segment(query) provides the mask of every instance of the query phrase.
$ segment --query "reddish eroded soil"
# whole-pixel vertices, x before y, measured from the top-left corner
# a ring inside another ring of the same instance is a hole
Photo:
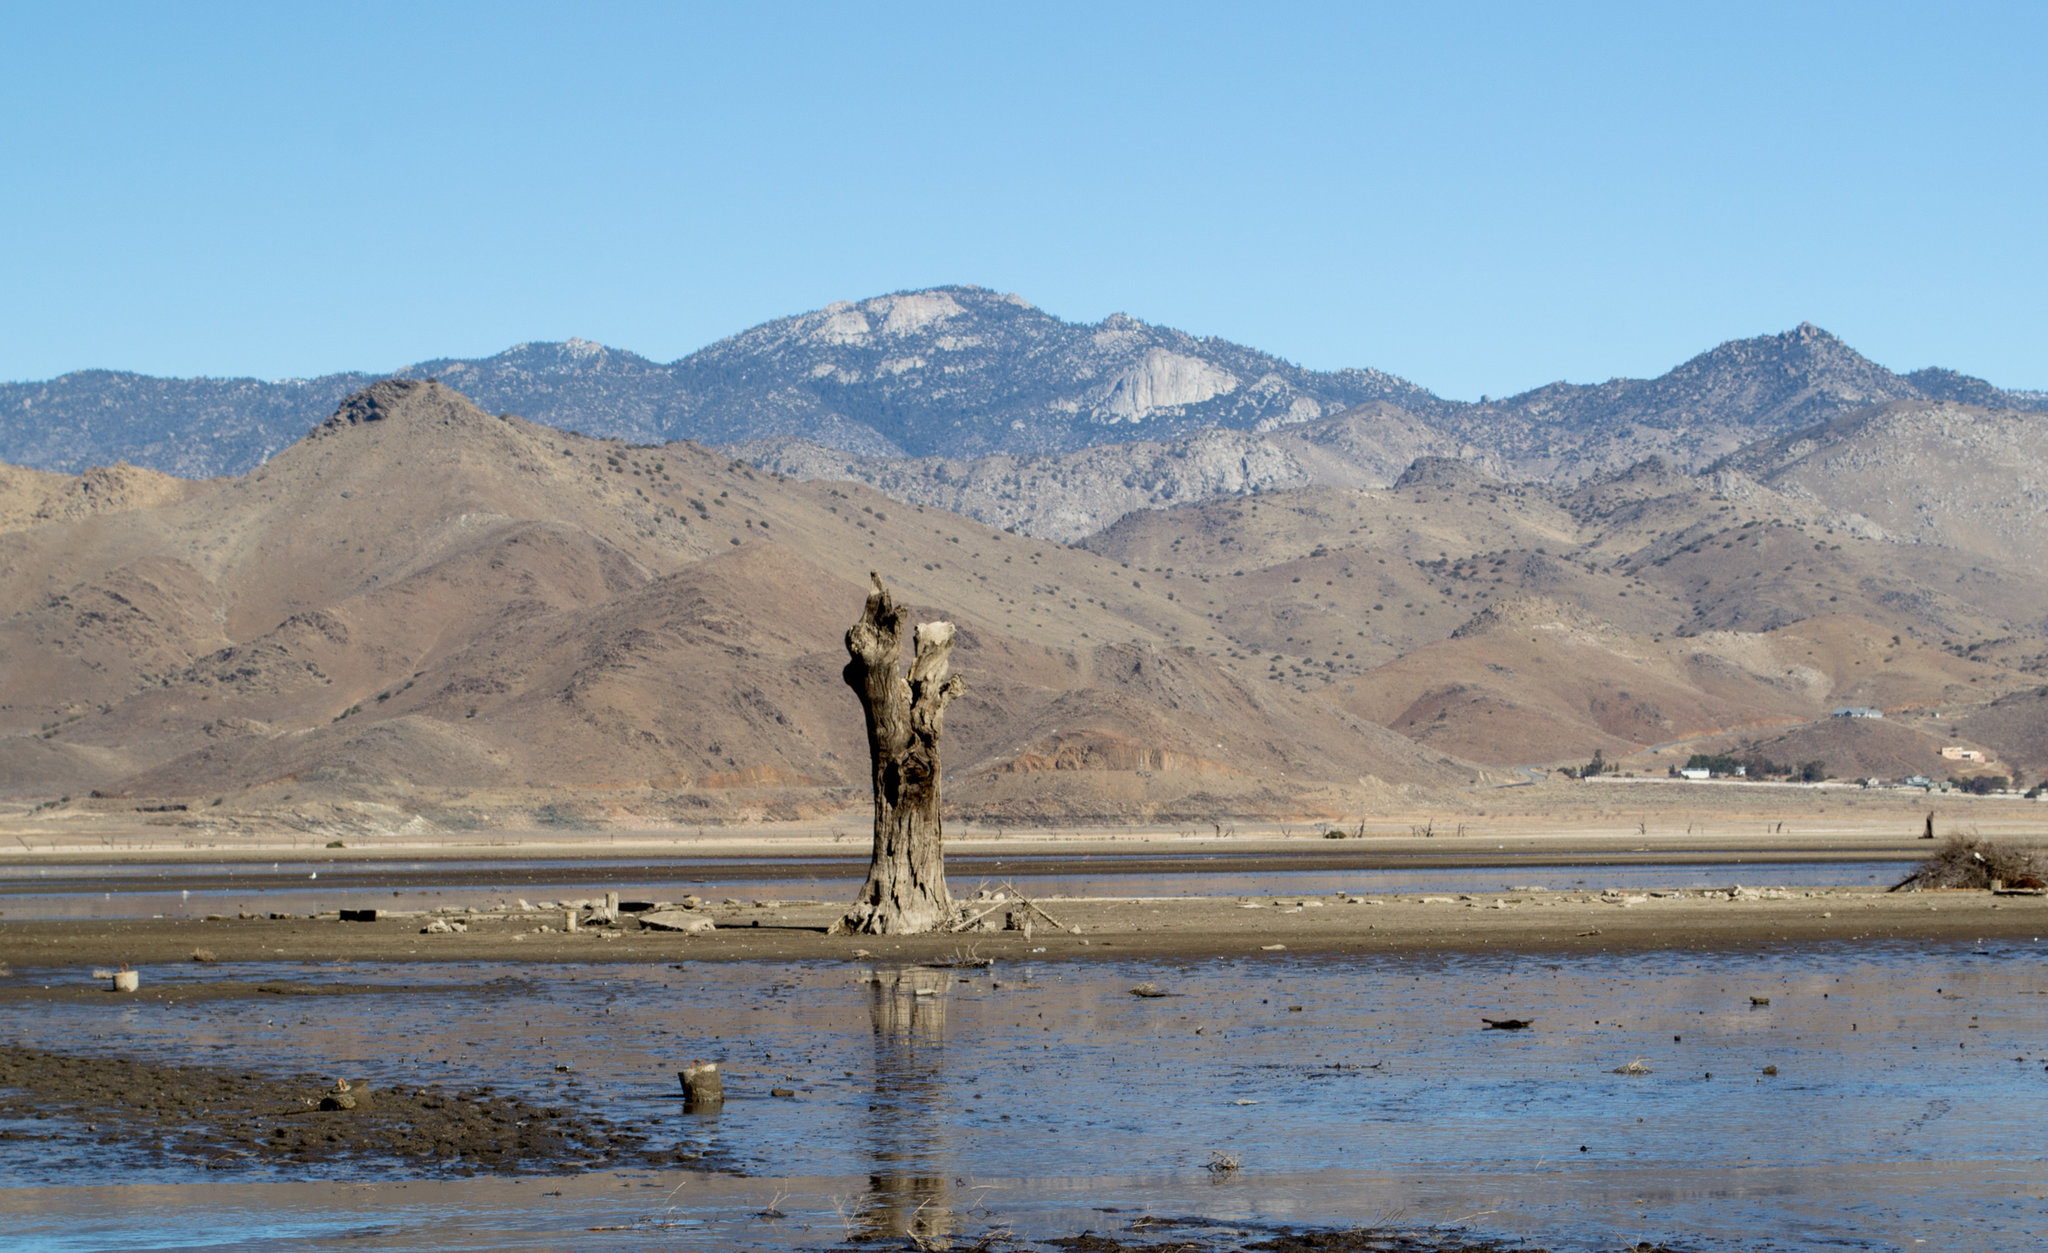
[[[0,1123],[0,1141],[103,1146],[106,1153],[181,1160],[220,1170],[270,1166],[298,1174],[315,1164],[396,1165],[410,1173],[433,1176],[556,1172],[581,1167],[712,1165],[692,1153],[662,1150],[642,1132],[560,1106],[540,1106],[494,1093],[488,1086],[453,1089],[434,1086],[369,1091],[356,1084],[347,1095],[355,1108],[320,1108],[339,1095],[334,1078],[264,1074],[66,1054],[15,1045],[0,1045]]]

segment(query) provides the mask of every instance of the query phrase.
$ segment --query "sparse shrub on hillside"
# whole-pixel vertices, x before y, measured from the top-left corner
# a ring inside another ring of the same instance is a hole
[[[2048,870],[2034,852],[1983,839],[1975,834],[1956,833],[1937,851],[1890,890],[1905,891],[1945,888],[1988,889],[1996,879],[2009,887],[2041,887]]]
[[[1566,767],[1563,771],[1566,777],[1581,779],[1591,778],[1604,773],[1619,773],[1619,764],[1606,761],[1602,749],[1596,748],[1594,755],[1588,763],[1579,767]]]
[[[1743,777],[1751,779],[1788,778],[1802,782],[1818,782],[1828,778],[1824,760],[1811,760],[1794,766],[1773,761],[1752,750],[1740,755],[1695,753],[1689,757],[1685,769],[1707,769],[1716,777]]]

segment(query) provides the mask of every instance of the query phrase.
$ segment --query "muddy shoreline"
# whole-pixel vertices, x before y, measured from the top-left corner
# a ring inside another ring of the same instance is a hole
[[[447,1027],[517,1000],[520,967],[550,966],[564,987],[587,986],[577,968],[671,966],[626,977],[678,983],[760,980],[742,1004],[693,999],[691,1014],[645,1011],[632,1028],[592,1027],[584,1038],[664,1058],[708,1029],[695,1015],[723,1015],[725,1040],[747,1039],[752,1026],[779,1033],[775,1061],[747,1055],[735,1074],[750,1129],[787,1115],[792,1125],[874,1137],[878,1152],[899,1152],[893,1130],[907,1102],[939,1081],[921,1041],[951,1033],[963,1072],[948,1090],[952,1134],[963,1139],[1002,1133],[975,1131],[978,1093],[998,1076],[973,1062],[998,1014],[1007,1012],[1039,1031],[1037,1014],[1103,1013],[1075,1008],[1058,987],[1065,980],[1151,979],[1150,970],[1125,975],[1106,963],[1222,960],[1246,978],[1294,981],[1317,969],[1317,958],[1496,953],[1588,957],[1587,968],[1613,970],[1615,955],[1724,952],[1799,953],[1912,952],[1912,942],[1947,945],[1974,968],[1973,951],[2011,941],[2032,946],[2048,929],[2048,897],[1965,891],[1894,893],[1866,887],[1774,888],[1740,863],[1761,853],[1748,839],[1723,843],[1731,890],[1542,890],[1385,895],[1272,893],[1202,897],[985,899],[970,906],[990,929],[912,937],[826,935],[844,902],[706,900],[685,911],[715,928],[700,935],[643,928],[632,911],[607,920],[584,908],[570,931],[565,908],[444,907],[349,922],[332,913],[90,920],[0,918],[0,1018],[30,1025],[41,1010],[70,1016],[85,1036],[0,1035],[0,1154],[24,1161],[106,1164],[127,1161],[207,1178],[265,1180],[526,1177],[647,1179],[646,1172],[771,1172],[775,1158],[751,1140],[683,1126],[644,1076],[659,1068],[642,1064],[630,1084],[582,1086],[582,1070],[599,1063],[554,1045],[533,1057],[525,1021],[505,1021],[489,1052],[451,1054],[463,1071],[427,1071],[451,1057]],[[1521,1220],[1482,1221],[1478,1229],[1371,1222],[1355,1228],[1156,1218],[1130,1208],[1087,1231],[1076,1221],[1017,1246],[1117,1253],[1165,1253],[1169,1250],[1373,1250],[1487,1253],[1558,1246],[1553,1239],[1509,1237]],[[1303,841],[1259,852],[1188,846],[1167,855],[1127,844],[1099,850],[1049,849],[1029,872],[1143,869],[1255,871],[1360,867],[1392,855],[1398,864],[1533,866],[1545,863],[1701,864],[1701,848],[1631,844],[1624,840],[1545,841],[1510,848],[1323,847]],[[378,1006],[377,1014],[430,1024],[426,1034],[393,1037],[393,1066],[356,1064],[386,1078],[372,1085],[350,1076],[356,1109],[318,1108],[343,1076],[319,1073],[323,1053],[291,1032],[311,1017],[316,1032],[358,1011],[299,1012],[313,1004]],[[265,1038],[269,1062],[242,1070],[203,1065],[213,1043],[155,1054],[88,1033],[130,1031],[120,1018],[210,1023],[197,1038],[229,1040],[263,1022],[271,1004],[294,1009]],[[776,984],[830,985],[837,978],[860,988],[861,1016],[833,1028],[874,1053],[872,1081],[809,1057],[816,1031],[803,1025],[800,994]],[[1768,848],[1768,859],[1848,861],[1923,855],[1928,846],[1908,840],[1842,839]],[[769,879],[817,872],[816,854],[757,849],[752,857],[720,859],[716,873]],[[984,962],[996,966],[933,971],[939,996],[872,992],[862,970]],[[1136,999],[1121,983],[1112,993],[1152,1030],[1185,1034],[1195,1001]],[[858,1249],[906,1247],[902,1225],[878,1212],[867,1239],[841,1240],[819,1227],[800,1247]],[[1006,849],[1000,871],[963,856],[950,866],[956,889],[1027,873]],[[591,883],[595,897],[623,859],[611,848],[591,847],[580,856],[609,863],[547,878]],[[608,1014],[609,992],[593,990],[549,1011],[551,1042],[567,1016]],[[478,878],[475,867],[391,866],[408,853],[386,850],[373,873]],[[1296,1012],[1296,1005],[1243,999],[1233,1033]],[[125,964],[140,972],[139,991],[117,993],[91,972]],[[1529,1043],[1520,1036],[1480,1035],[1473,1015],[1465,1025],[1507,1062]],[[1644,1039],[1698,1047],[1689,1024],[1660,1023]],[[1823,1011],[1786,1029],[1806,1033],[1841,1028]],[[1768,1014],[1802,1012],[1777,988],[1778,1010],[1744,1010],[1759,1028]],[[1650,1045],[1629,1036],[1597,1074]],[[1648,1231],[1669,1241],[1625,1248],[1688,1247],[1654,1219]],[[1975,1019],[1953,1024],[1958,1041],[1977,1045]],[[1659,1082],[1678,1083],[1679,1064],[1658,1057]],[[1306,1022],[1337,1009],[1306,996]],[[507,1055],[526,1068],[523,1088],[508,1081]],[[1606,1017],[1605,1000],[1573,1011],[1581,1018]],[[436,983],[450,966],[467,967],[459,984]],[[1955,985],[1942,981],[1932,1001],[1945,1008]],[[510,878],[527,872],[509,860],[491,869]],[[1636,999],[1625,1005],[1631,1020],[1654,1011]],[[473,850],[450,850],[445,859],[488,860]],[[1283,1061],[1321,1067],[1326,1063],[1288,1053]],[[1754,988],[1738,987],[1727,994],[1742,1005]],[[38,857],[33,864],[63,873],[58,860]],[[1013,914],[1030,931],[1002,929]],[[322,884],[342,879],[319,863]],[[1309,1031],[1299,1049],[1322,1047]],[[1201,1043],[1175,1056],[1200,1057]],[[43,885],[16,884],[17,897]]]

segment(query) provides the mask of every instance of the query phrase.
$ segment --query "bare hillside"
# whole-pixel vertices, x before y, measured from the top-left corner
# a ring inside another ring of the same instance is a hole
[[[1465,457],[1422,456],[1383,484],[1310,483],[1138,509],[1075,547],[1035,538],[850,483],[790,480],[688,442],[629,446],[484,412],[443,384],[390,380],[349,397],[307,437],[244,477],[190,483],[123,467],[70,478],[17,470],[0,481],[0,779],[11,796],[155,811],[174,804],[199,825],[323,804],[373,804],[451,824],[600,818],[657,822],[827,813],[860,803],[866,767],[857,705],[841,683],[842,637],[877,569],[919,617],[952,617],[969,690],[948,718],[949,812],[1000,821],[1213,821],[1246,816],[1340,816],[1507,781],[1499,769],[1608,758],[1655,770],[1697,748],[1770,742],[1784,755],[1835,753],[1829,772],[1887,772],[1960,735],[2020,769],[2039,769],[2038,673],[2048,667],[2048,585],[2024,552],[1994,552],[1954,527],[1909,535],[1846,486],[1829,497],[1788,471],[1818,463],[1797,453],[1695,476],[1654,460],[1572,485],[1504,482]],[[1971,467],[1996,450],[1970,441],[2004,418],[1980,416],[1922,456]],[[1881,731],[1828,721],[1837,704],[1875,704],[1892,715]]]
[[[1421,460],[1386,490],[1308,488],[1131,515],[1086,543],[1178,588],[1181,601],[1209,615],[1229,660],[1457,757],[1505,765],[1584,761],[1597,749],[1611,759],[1703,737],[1780,731],[1827,715],[1836,704],[1872,704],[1904,711],[1942,702],[1982,703],[2030,682],[1982,643],[2042,643],[2044,581],[2024,566],[1892,541],[1885,532],[1807,497],[1782,494],[1738,473],[1695,477],[1652,461],[1565,492],[1493,479],[1464,461]]]
[[[54,518],[5,533],[0,712],[15,796],[98,789],[110,800],[248,808],[325,795],[430,803],[449,814],[554,793],[671,817],[810,812],[846,804],[866,774],[857,706],[841,684],[841,635],[858,610],[868,568],[882,570],[909,603],[961,624],[958,665],[973,687],[951,716],[952,801],[964,811],[1051,819],[1221,812],[1284,813],[1325,806],[1330,788],[1464,785],[1477,772],[1297,692],[1272,692],[1208,663],[1206,619],[1109,559],[893,502],[869,490],[784,481],[690,444],[640,447],[583,438],[479,410],[445,385],[389,381],[349,398],[329,421],[256,472],[192,494],[134,500],[92,516]],[[1020,791],[1016,779],[1037,773],[1048,784]]]

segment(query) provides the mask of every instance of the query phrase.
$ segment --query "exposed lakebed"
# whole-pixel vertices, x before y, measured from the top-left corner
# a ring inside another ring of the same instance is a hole
[[[0,916],[17,919],[190,917],[243,912],[312,913],[347,908],[425,910],[447,906],[500,907],[517,902],[583,898],[614,889],[627,899],[677,899],[691,894],[752,900],[851,899],[863,880],[864,862],[789,858],[773,863],[719,859],[539,861],[508,870],[504,863],[337,859],[324,864],[194,862],[0,867]],[[1905,875],[1913,863],[1901,861],[1671,861],[1668,857],[1651,864],[1589,864],[1546,860],[1487,865],[1405,865],[1397,858],[1358,867],[1254,870],[1192,858],[1026,858],[966,863],[950,874],[956,894],[971,894],[977,884],[1011,884],[1031,897],[1153,897],[1500,892],[1520,889],[1618,891],[1770,885],[1788,887],[1889,885]]]
[[[587,1147],[590,1129],[626,1129],[635,1151],[692,1155],[759,1178],[712,1187],[672,1171],[593,1184],[636,1162],[583,1157],[585,1175],[549,1200],[511,1180],[416,1182],[421,1204],[380,1213],[389,1246],[464,1247],[480,1223],[498,1246],[556,1244],[592,1225],[658,1226],[667,1248],[822,1247],[870,1227],[972,1234],[1002,1221],[1027,1234],[1117,1229],[1146,1211],[1339,1225],[1400,1213],[1409,1225],[1458,1220],[1562,1248],[1614,1247],[1623,1235],[1693,1248],[1874,1248],[2039,1246],[2048,1171],[2037,1130],[2048,1109],[2048,967],[2036,943],[1872,943],[1699,952],[1532,955],[1507,952],[1304,958],[1282,953],[1180,962],[1006,962],[985,970],[840,963],[296,965],[241,963],[150,970],[152,988],[189,984],[194,995],[155,1004],[87,996],[8,1005],[7,1041],[51,1053],[277,1076],[340,1076],[395,1092],[490,1086],[496,1099],[568,1112],[563,1134]],[[126,1244],[143,1225],[63,1199],[222,1178],[169,1136],[103,1144],[86,1110],[8,1123],[27,1138],[0,1140],[0,1185],[25,1239],[54,1248]],[[232,1177],[272,1180],[297,1237],[362,1244],[360,1211],[295,1181],[326,1179],[389,1188],[463,1168],[459,1157],[428,1169],[371,1148],[324,1161],[253,1152]],[[723,1060],[729,1098],[716,1116],[683,1112],[674,1073],[695,1056]],[[179,1243],[233,1245],[250,1231],[186,1189]],[[22,968],[8,985],[83,983],[86,972]],[[1526,1031],[1484,1030],[1481,1017],[1533,1019]],[[256,990],[289,979],[293,995]]]

